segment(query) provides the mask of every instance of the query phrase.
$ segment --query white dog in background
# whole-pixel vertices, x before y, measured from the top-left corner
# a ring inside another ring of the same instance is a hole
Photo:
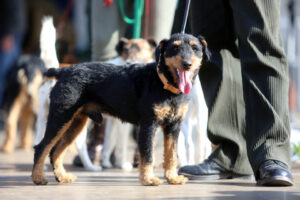
[[[44,17],[42,21],[42,27],[40,35],[40,45],[41,53],[40,57],[44,62],[47,69],[52,68],[58,68],[59,64],[56,53],[55,45],[56,41],[56,31],[53,25],[53,21],[52,17]],[[44,136],[48,114],[49,104],[50,100],[49,97],[51,89],[55,84],[55,80],[48,80],[43,83],[39,89],[39,111],[37,119],[37,131],[35,140],[34,144],[36,145],[40,143]]]
[[[178,142],[178,149],[177,147],[179,164],[180,166],[197,164],[201,162],[205,159],[211,154],[212,150],[212,146],[207,136],[208,109],[205,101],[200,82],[199,77],[197,77],[194,82],[194,86],[192,90],[192,96],[186,116],[182,124],[181,131],[179,135]]]
[[[54,26],[52,17],[45,17],[42,22],[42,28],[40,36],[41,59],[44,61],[47,69],[52,68],[59,68],[59,63],[57,57],[55,46],[56,40],[56,30]],[[43,138],[45,133],[46,125],[48,116],[48,112],[50,103],[49,95],[52,88],[55,84],[55,80],[45,80],[45,81],[39,90],[39,112],[37,120],[37,131],[35,141],[35,145],[39,144]],[[102,169],[101,167],[93,164],[90,159],[88,154],[86,141],[87,133],[87,128],[84,128],[81,134],[77,137],[76,142],[76,146],[81,160],[83,164],[85,169],[91,171],[101,171]]]

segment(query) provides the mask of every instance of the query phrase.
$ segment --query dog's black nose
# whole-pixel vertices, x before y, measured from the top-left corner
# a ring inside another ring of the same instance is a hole
[[[182,64],[183,68],[187,70],[191,68],[192,64],[190,61],[182,61]]]

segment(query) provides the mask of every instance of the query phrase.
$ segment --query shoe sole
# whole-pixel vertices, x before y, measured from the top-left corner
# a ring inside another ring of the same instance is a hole
[[[230,179],[231,175],[232,174],[222,174],[206,175],[193,175],[184,173],[180,173],[180,175],[184,175],[186,177],[190,180],[213,180],[226,179]]]
[[[235,179],[250,180],[254,180],[254,176],[252,175],[246,175],[228,174],[223,174],[205,175],[193,175],[184,173],[180,173],[180,175],[184,175],[186,177],[190,180],[212,180],[229,179]]]
[[[271,177],[267,179],[262,180],[258,180],[257,183],[257,185],[262,186],[293,186],[293,180],[287,177],[283,176],[274,176],[276,177]]]
[[[255,180],[255,179],[254,175],[238,175],[234,174],[231,178],[231,179],[235,179],[248,180]]]

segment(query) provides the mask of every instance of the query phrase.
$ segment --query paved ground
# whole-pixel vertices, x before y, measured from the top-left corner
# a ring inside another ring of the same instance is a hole
[[[67,170],[78,176],[76,182],[69,184],[59,184],[54,179],[53,173],[49,171],[46,173],[50,183],[46,186],[37,186],[32,183],[30,177],[33,159],[33,152],[26,152],[18,150],[15,153],[9,154],[0,153],[0,200],[34,199],[45,200],[49,199],[54,200],[58,200],[62,199],[66,200],[70,199],[74,200],[81,199],[93,200],[94,199],[192,199],[227,200],[237,199],[250,200],[287,200],[300,199],[300,165],[294,165],[293,169],[293,173],[295,180],[295,186],[291,187],[260,187],[256,186],[254,181],[244,180],[200,181],[191,181],[184,185],[169,185],[164,182],[161,186],[155,187],[149,187],[141,186],[138,180],[138,174],[136,170],[129,172],[123,172],[120,170],[108,170],[101,172],[87,172],[80,168],[72,167],[71,163],[75,154],[74,150],[67,153],[65,160]],[[162,178],[161,157],[161,150],[158,146],[157,157],[157,161],[158,165],[155,170],[157,175]],[[4,134],[0,133],[0,140],[2,144]]]

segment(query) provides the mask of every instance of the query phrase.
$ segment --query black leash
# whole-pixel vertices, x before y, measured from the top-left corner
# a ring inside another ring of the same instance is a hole
[[[187,21],[189,10],[190,4],[190,0],[186,0],[185,12],[184,13],[183,23],[181,29],[181,33],[184,34],[185,33],[185,29]]]

